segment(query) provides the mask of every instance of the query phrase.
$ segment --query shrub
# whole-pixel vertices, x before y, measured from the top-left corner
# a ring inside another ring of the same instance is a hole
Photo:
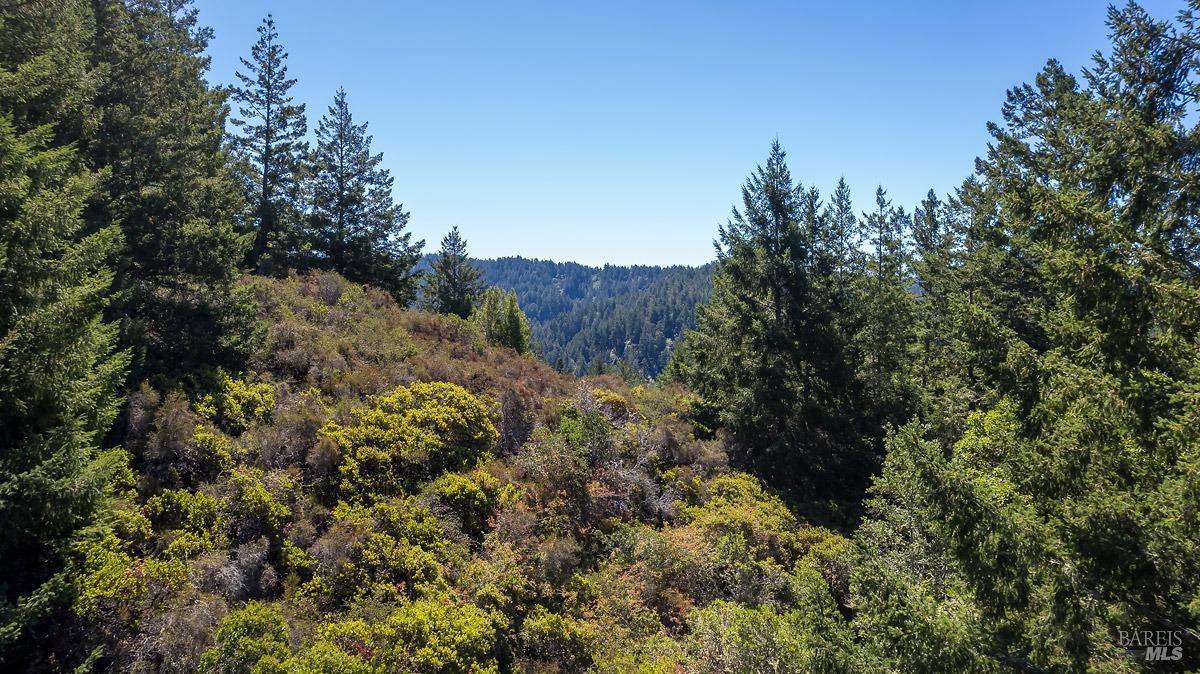
[[[233,472],[230,477],[230,485],[232,491],[229,501],[231,533],[237,541],[247,541],[263,536],[273,539],[279,538],[282,527],[291,515],[291,509],[276,497],[263,481],[264,474],[259,469],[241,468]],[[286,477],[280,477],[276,486],[276,491],[287,493],[294,489],[294,483]]]
[[[158,531],[167,533],[163,538],[166,543],[165,551],[169,556],[188,557],[224,546],[226,542],[225,531],[229,522],[224,501],[204,493],[169,489],[149,499],[144,508],[147,516]]]
[[[491,421],[489,411],[481,401],[461,387],[447,383],[417,383],[407,387],[399,387],[390,394],[374,398],[371,405],[353,410],[354,423],[343,425],[331,421],[319,433],[332,440],[339,447],[342,461],[339,467],[340,487],[345,497],[365,502],[387,497],[412,488],[422,478],[437,476],[444,471],[469,468],[488,458],[498,435]]]
[[[445,473],[432,483],[429,488],[430,495],[456,518],[464,534],[479,540],[490,527],[488,523],[501,497],[501,486],[499,480],[482,470],[475,470],[468,474],[452,473]]]
[[[200,671],[213,674],[264,674],[284,671],[280,665],[289,655],[287,623],[278,605],[254,601],[237,610],[232,611],[221,620],[215,635],[216,645],[203,654],[200,661]]]
[[[342,503],[334,511],[335,525],[313,545],[312,553],[319,565],[318,575],[303,590],[318,599],[337,605],[368,599],[392,601],[418,594],[439,591],[446,586],[442,569],[456,552],[435,516],[411,497],[401,497],[367,507]]]
[[[122,623],[132,620],[134,608],[144,599],[147,589],[145,577],[139,570],[127,543],[108,532],[100,537],[77,544],[76,551],[80,560],[74,579],[75,586],[74,611],[85,619]]]
[[[400,668],[435,674],[483,674],[500,671],[492,653],[496,635],[494,625],[485,612],[472,604],[456,604],[445,598],[414,601],[391,614],[379,630],[377,640],[384,642],[382,652],[385,662],[402,663]]]
[[[294,664],[300,671],[343,672],[420,672],[424,674],[488,674],[500,671],[492,651],[497,637],[495,627],[487,614],[472,604],[460,604],[443,597],[417,600],[404,605],[379,622],[348,620],[320,625],[315,643],[287,662],[289,672]]]
[[[590,665],[590,652],[595,635],[591,627],[571,617],[550,612],[541,606],[535,606],[522,625],[521,636],[525,654],[540,660],[551,662],[568,671],[583,671]]]
[[[238,434],[254,423],[269,420],[275,406],[274,389],[270,383],[255,383],[232,378],[223,369],[218,369],[216,375],[217,391],[202,397],[195,405],[195,409],[201,416],[213,420],[229,433]]]
[[[830,628],[827,624],[809,622],[812,618],[799,610],[781,614],[769,606],[747,607],[724,601],[717,601],[691,615],[693,631],[689,639],[690,651],[688,671],[703,673],[747,672],[810,673],[858,672],[853,646],[843,632],[819,632],[813,627]]]

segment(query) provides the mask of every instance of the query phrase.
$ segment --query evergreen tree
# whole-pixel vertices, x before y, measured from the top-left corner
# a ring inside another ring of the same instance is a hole
[[[116,392],[124,377],[129,354],[116,351],[117,326],[102,319],[114,276],[105,263],[120,246],[120,230],[112,225],[92,230],[81,215],[95,191],[95,175],[87,171],[74,146],[90,115],[92,73],[86,54],[93,20],[87,2],[33,4],[0,10],[0,188],[0,388],[0,667],[24,670],[36,651],[48,647],[29,630],[64,600],[70,583],[62,570],[72,542],[91,521],[101,497],[109,461],[97,450],[100,439],[110,426],[117,410]]]
[[[971,607],[995,660],[1023,670],[1083,671],[1108,667],[1125,655],[1118,630],[1172,633],[1181,647],[1180,672],[1200,664],[1195,578],[1200,576],[1200,537],[1196,536],[1197,471],[1200,466],[1200,319],[1200,288],[1195,230],[1197,45],[1198,20],[1186,15],[1182,32],[1130,5],[1109,11],[1113,48],[1078,80],[1052,60],[1031,84],[1010,91],[991,149],[958,197],[971,211],[964,228],[964,259],[955,294],[954,330],[969,350],[967,385],[975,408],[956,443],[930,440],[914,424],[891,439],[886,467],[876,487],[882,518],[864,539],[882,574],[899,574],[908,585],[953,588],[952,596],[973,598]],[[960,413],[952,406],[933,410],[935,416]]]
[[[320,121],[317,132],[318,143],[311,166],[313,203],[310,218],[310,234],[316,266],[334,270],[352,280],[372,284],[389,290],[402,306],[411,303],[415,297],[417,278],[415,269],[424,241],[411,243],[411,233],[405,231],[409,215],[391,199],[393,181],[387,169],[381,169],[382,154],[370,154],[371,137],[366,133],[367,124],[355,125],[347,103],[344,89],[339,89],[328,112]]]
[[[117,283],[123,294],[117,310],[124,320],[125,341],[135,347],[136,376],[163,375],[174,377],[220,365],[236,365],[244,352],[243,342],[251,322],[233,290],[246,240],[235,232],[235,222],[244,202],[222,142],[225,113],[224,94],[208,85],[203,77],[210,61],[204,53],[212,31],[197,24],[196,12],[189,2],[138,2],[98,2],[95,58],[105,77],[97,100],[102,113],[97,138],[86,146],[92,165],[104,169],[103,198],[94,201],[88,216],[96,227],[113,220],[121,223],[126,245],[120,256]]]
[[[531,341],[530,328],[526,317],[520,308],[515,292],[509,291],[505,296],[503,308],[503,332],[502,343],[520,353],[525,353],[530,349]]]
[[[914,337],[913,310],[913,285],[905,242],[909,219],[903,210],[892,206],[883,187],[876,190],[876,208],[860,220],[861,238],[867,245],[868,257],[864,272],[858,279],[858,299],[861,322],[856,338],[856,352],[860,359],[860,375],[865,385],[872,409],[877,415],[872,425],[880,426],[885,422],[903,422],[911,411],[912,388],[908,378],[908,357]]]
[[[482,289],[478,271],[471,263],[467,256],[466,243],[461,237],[456,226],[442,240],[440,254],[432,263],[432,273],[428,276],[424,290],[425,300],[430,309],[439,313],[452,314],[465,318],[469,317]]]
[[[834,482],[853,473],[861,480],[861,470],[834,467],[859,461],[845,406],[835,401],[845,398],[845,384],[834,384],[830,378],[842,356],[833,325],[827,313],[828,301],[818,292],[839,262],[831,260],[817,265],[815,241],[829,239],[826,218],[820,217],[819,196],[793,183],[782,147],[775,141],[765,167],[760,166],[742,188],[742,209],[735,208],[728,224],[720,228],[712,300],[698,311],[697,330],[688,333],[668,368],[668,377],[680,379],[692,386],[752,460],[768,471],[778,483],[791,487],[834,489]]]
[[[913,242],[912,271],[917,295],[914,308],[914,354],[912,358],[913,378],[922,394],[924,411],[952,406],[959,411],[951,416],[962,419],[968,411],[967,399],[962,395],[965,381],[961,366],[967,359],[960,339],[961,329],[957,322],[962,312],[959,291],[961,256],[959,241],[964,209],[959,202],[943,203],[931,189],[913,214],[912,235]]]
[[[304,104],[294,104],[290,91],[297,81],[289,77],[286,63],[288,55],[281,44],[272,15],[268,14],[258,29],[259,38],[251,49],[251,59],[240,59],[246,72],[237,71],[236,76],[241,84],[232,88],[232,97],[239,105],[238,116],[231,120],[240,133],[234,140],[237,151],[247,168],[250,200],[254,206],[255,236],[248,253],[250,264],[269,274],[295,260],[299,252],[300,232],[297,177],[307,148],[303,139],[307,131]]]
[[[839,179],[824,213],[825,236],[817,242],[819,254],[828,260],[827,264],[831,267],[824,289],[829,309],[839,340],[846,346],[859,329],[854,298],[854,280],[863,268],[859,222],[854,212],[850,189],[844,179]]]

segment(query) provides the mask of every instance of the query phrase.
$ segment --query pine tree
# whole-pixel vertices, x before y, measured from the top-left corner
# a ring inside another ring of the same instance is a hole
[[[411,304],[416,294],[417,275],[415,270],[424,242],[411,243],[411,233],[405,231],[409,215],[391,199],[393,181],[388,171],[381,168],[382,154],[370,154],[371,137],[366,133],[367,124],[355,125],[347,103],[344,89],[339,89],[328,112],[320,121],[317,132],[318,144],[310,167],[313,200],[309,229],[316,266],[336,271],[352,280],[384,287],[403,305]]]
[[[104,171],[103,197],[89,208],[89,218],[96,227],[113,220],[121,223],[126,245],[120,256],[117,285],[123,292],[117,311],[124,320],[124,339],[135,348],[136,378],[159,375],[175,378],[206,368],[237,365],[243,354],[244,333],[252,323],[233,290],[246,241],[234,228],[244,202],[223,144],[225,94],[209,86],[203,77],[210,61],[204,53],[212,31],[199,26],[191,2],[162,2],[98,3],[95,58],[105,74],[97,102],[103,114],[95,140],[87,145],[90,162]]]
[[[963,224],[963,259],[951,297],[951,337],[964,343],[972,407],[957,439],[929,438],[914,423],[891,438],[885,470],[874,488],[886,518],[871,525],[867,551],[911,587],[942,587],[971,600],[970,610],[996,663],[1024,670],[1102,670],[1126,655],[1117,631],[1164,631],[1181,640],[1180,672],[1200,665],[1195,577],[1200,577],[1200,537],[1196,537],[1197,476],[1200,465],[1200,280],[1195,228],[1197,50],[1200,20],[1185,15],[1181,30],[1131,5],[1109,11],[1113,48],[1078,79],[1051,60],[1032,83],[1010,90],[1001,123],[990,127],[995,139],[957,198],[969,212]],[[936,407],[931,415],[959,415],[957,406]],[[859,604],[865,614],[895,610],[892,602],[875,609]],[[914,564],[913,541],[926,559]]]
[[[845,344],[849,344],[852,335],[856,334],[858,327],[853,309],[854,297],[854,278],[862,271],[861,232],[858,220],[854,212],[850,189],[844,179],[840,179],[831,196],[824,215],[826,235],[818,242],[819,254],[827,258],[831,268],[825,291],[829,304],[829,310],[835,323],[839,338]]]
[[[114,276],[105,263],[121,245],[118,227],[89,228],[81,214],[95,191],[95,175],[87,171],[75,148],[89,118],[92,79],[86,51],[91,35],[91,14],[87,2],[68,2],[51,5],[32,4],[0,11],[0,185],[0,533],[0,664],[16,671],[32,658],[30,649],[46,648],[29,630],[64,600],[69,583],[62,569],[72,543],[93,518],[103,492],[109,461],[99,451],[99,443],[118,410],[116,395],[128,364],[128,354],[116,351],[117,327],[102,320]]]
[[[504,325],[503,344],[519,353],[525,353],[530,349],[531,333],[527,318],[520,308],[515,291],[510,291],[505,295],[503,310]]]
[[[720,228],[717,246],[718,262],[711,301],[698,311],[696,330],[688,332],[668,367],[668,376],[688,383],[719,418],[749,459],[782,486],[839,490],[842,478],[863,480],[865,473],[848,465],[860,460],[853,443],[845,397],[845,384],[831,381],[834,372],[845,369],[839,345],[828,310],[829,302],[819,293],[840,261],[828,260],[818,263],[816,240],[829,240],[828,221],[822,216],[818,194],[793,183],[782,147],[775,141],[765,166],[760,166],[742,188],[742,209],[735,208],[728,224]]]
[[[239,105],[238,116],[231,121],[240,133],[234,140],[237,151],[247,168],[250,200],[254,206],[255,236],[248,253],[250,264],[267,273],[279,271],[299,255],[299,208],[297,204],[297,175],[307,148],[303,139],[307,131],[304,104],[294,104],[290,91],[297,81],[289,77],[286,63],[288,55],[281,44],[272,15],[268,14],[258,29],[259,38],[251,49],[251,59],[240,59],[246,72],[237,71],[236,76],[241,84],[232,88],[232,97]]]
[[[912,280],[905,239],[910,220],[902,209],[893,207],[883,187],[876,190],[876,208],[860,220],[861,238],[866,244],[868,257],[864,272],[859,278],[857,294],[861,313],[860,331],[856,337],[856,352],[862,360],[860,370],[873,410],[879,414],[878,421],[904,422],[909,414],[913,392],[907,379],[908,357],[914,337]]]
[[[459,315],[462,319],[469,317],[482,288],[478,270],[473,266],[467,256],[466,243],[461,237],[456,226],[442,240],[440,254],[432,263],[432,274],[428,276],[424,290],[425,300],[430,309],[439,313]]]
[[[967,359],[957,336],[960,332],[956,316],[960,316],[959,269],[961,265],[960,232],[964,209],[959,202],[943,203],[931,189],[913,214],[912,235],[913,242],[912,271],[917,295],[914,306],[914,353],[912,358],[913,378],[923,395],[923,405],[926,411],[936,407],[957,409],[954,417],[962,418],[968,411],[962,365]]]

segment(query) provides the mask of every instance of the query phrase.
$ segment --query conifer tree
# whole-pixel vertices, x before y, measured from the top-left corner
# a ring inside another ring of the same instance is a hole
[[[781,484],[791,487],[832,487],[837,479],[830,475],[857,472],[835,468],[838,464],[858,461],[845,399],[848,383],[832,381],[838,372],[847,372],[821,288],[840,261],[817,262],[815,241],[830,239],[827,218],[822,218],[818,195],[793,183],[782,147],[775,141],[765,166],[760,166],[742,188],[742,208],[735,208],[728,224],[720,228],[712,300],[698,311],[696,330],[688,332],[668,367],[668,376],[688,382],[732,434],[742,451]]]
[[[382,154],[371,154],[371,137],[366,134],[367,124],[355,125],[347,103],[344,89],[339,89],[328,112],[320,121],[317,132],[318,143],[310,167],[312,186],[312,211],[309,216],[314,265],[334,270],[352,280],[376,285],[390,291],[400,304],[407,305],[415,299],[417,278],[415,269],[424,241],[411,242],[411,233],[405,231],[409,215],[392,198],[393,180],[387,170],[380,167]]]
[[[907,378],[908,357],[914,337],[912,281],[905,239],[910,220],[902,209],[892,206],[883,187],[876,190],[876,208],[860,219],[861,237],[867,248],[867,263],[858,283],[861,322],[856,351],[861,360],[860,372],[873,408],[880,416],[877,421],[903,422],[909,413],[912,391]]]
[[[531,333],[527,318],[520,308],[515,291],[509,291],[505,296],[503,308],[503,323],[504,327],[502,343],[520,353],[525,353],[530,349]]]
[[[850,188],[844,179],[839,179],[823,215],[826,235],[818,243],[820,254],[830,260],[831,271],[824,287],[830,310],[840,340],[847,345],[858,328],[853,303],[854,286],[853,280],[862,268],[862,254],[860,248],[860,229],[858,219],[854,212]]]
[[[1168,632],[1180,641],[1179,672],[1200,665],[1195,577],[1200,576],[1200,539],[1195,534],[1200,437],[1200,319],[1200,287],[1195,230],[1197,48],[1199,22],[1186,15],[1180,30],[1132,4],[1109,12],[1113,48],[1078,79],[1052,60],[1031,83],[1011,90],[988,153],[958,196],[970,212],[963,228],[964,259],[954,293],[953,332],[966,348],[972,406],[957,441],[927,437],[915,423],[891,438],[886,466],[875,488],[883,518],[864,539],[879,578],[901,577],[908,587],[957,587],[954,596],[967,597],[994,660],[1022,670],[1098,671],[1127,656],[1118,631]],[[959,408],[938,406],[932,415],[956,415]],[[892,606],[865,610],[885,616]]]
[[[290,92],[297,80],[288,76],[287,53],[280,42],[273,16],[269,13],[258,28],[259,38],[252,47],[250,59],[240,59],[245,71],[235,72],[241,86],[232,87],[232,98],[239,104],[238,115],[231,122],[240,132],[234,139],[235,146],[248,171],[249,198],[254,208],[255,235],[248,253],[248,263],[264,272],[272,273],[295,261],[300,252],[300,210],[297,201],[297,177],[306,149],[304,139],[307,129],[304,104],[295,104]]]
[[[962,392],[961,364],[965,359],[959,340],[955,339],[956,294],[960,261],[958,212],[963,210],[957,202],[945,203],[931,189],[913,214],[912,235],[913,242],[912,273],[917,294],[914,305],[914,356],[912,360],[914,382],[923,394],[925,407],[954,405],[960,408],[959,416],[967,412],[961,401],[951,401]]]
[[[191,2],[98,2],[95,57],[105,74],[97,100],[102,114],[95,140],[87,145],[91,164],[104,169],[103,198],[94,201],[88,215],[96,227],[113,220],[121,223],[126,245],[120,256],[117,283],[122,292],[119,311],[126,342],[135,347],[135,377],[159,375],[175,378],[207,367],[236,365],[242,356],[245,332],[252,323],[232,291],[246,241],[234,228],[244,202],[223,143],[225,96],[203,79],[210,60],[204,53],[212,31],[199,25]]]
[[[84,2],[28,5],[0,10],[0,198],[0,667],[24,671],[31,649],[45,648],[29,631],[45,615],[60,606],[69,584],[62,570],[72,542],[91,521],[103,491],[109,461],[98,451],[101,438],[111,425],[117,409],[116,393],[124,377],[129,355],[116,349],[117,327],[102,320],[114,276],[105,263],[121,247],[120,229],[111,225],[91,230],[82,215],[95,190],[95,175],[87,171],[75,148],[90,116],[92,74],[86,54],[92,26],[90,7]]]
[[[439,254],[432,263],[432,273],[427,277],[424,293],[425,300],[430,309],[439,313],[452,314],[465,318],[469,317],[481,292],[482,288],[478,270],[473,266],[467,256],[466,241],[461,238],[457,227],[453,227],[442,241]]]

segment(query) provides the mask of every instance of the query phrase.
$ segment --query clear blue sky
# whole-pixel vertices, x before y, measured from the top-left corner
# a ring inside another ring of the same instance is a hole
[[[215,29],[211,81],[229,84],[265,13],[273,12],[289,56],[297,100],[307,103],[311,128],[343,85],[356,118],[367,121],[395,181],[395,195],[411,213],[411,228],[433,252],[450,225],[459,224],[475,257],[515,255],[598,264],[697,264],[713,259],[712,239],[739,195],[739,187],[777,135],[787,149],[794,177],[827,193],[844,174],[860,208],[868,207],[877,183],[909,210],[931,187],[943,194],[957,187],[987,146],[986,121],[998,119],[1006,88],[1031,80],[1049,56],[1075,71],[1106,43],[1105,3],[1095,0],[1011,0],[1004,2],[449,2],[197,0],[202,21]],[[1151,0],[1143,4],[1156,16],[1174,16],[1184,1]]]

